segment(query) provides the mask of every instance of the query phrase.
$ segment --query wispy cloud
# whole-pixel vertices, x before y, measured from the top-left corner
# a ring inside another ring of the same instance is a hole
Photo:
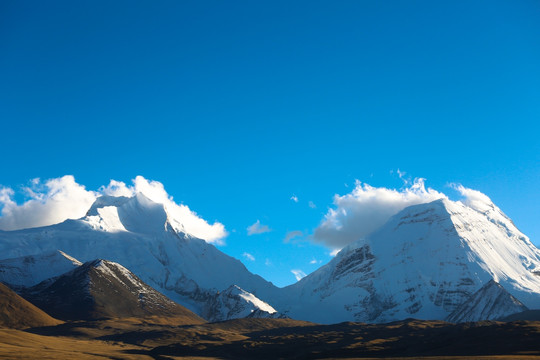
[[[494,208],[495,206],[489,197],[481,192],[473,189],[467,188],[460,184],[456,184],[452,183],[450,186],[461,194],[463,198],[462,202],[469,207],[478,211],[483,212]]]
[[[338,254],[341,249],[334,249],[328,254],[333,257],[334,257]]]
[[[290,199],[295,202],[298,203],[298,201],[299,201],[297,196],[296,195],[292,195]]]
[[[249,253],[245,252],[242,254],[247,260],[251,261],[255,261],[255,257]]]
[[[302,278],[306,276],[305,272],[301,271],[303,270],[296,269],[292,269],[291,272],[292,273],[293,273],[297,281],[301,280]]]
[[[295,231],[291,231],[287,233],[283,241],[284,243],[288,243],[294,238],[298,237],[302,237],[304,232],[296,230]]]
[[[271,261],[267,258],[265,261],[265,265],[268,266],[269,266],[273,265]]]
[[[258,219],[254,224],[250,225],[247,229],[247,232],[248,236],[269,232],[272,230],[266,225],[262,225]]]
[[[313,209],[317,208],[316,207],[316,206],[313,201],[309,201],[308,206]]]

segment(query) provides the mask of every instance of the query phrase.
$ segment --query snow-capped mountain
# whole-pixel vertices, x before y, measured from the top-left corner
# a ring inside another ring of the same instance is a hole
[[[540,308],[540,252],[494,204],[485,202],[469,204],[442,199],[430,203],[411,206],[401,211],[375,232],[343,249],[333,260],[297,283],[280,290],[260,277],[250,273],[241,262],[224,254],[213,246],[182,231],[182,219],[171,219],[163,205],[153,202],[141,194],[131,197],[100,197],[84,218],[46,227],[0,233],[0,256],[5,259],[45,254],[60,250],[83,262],[104,257],[121,264],[132,271],[145,282],[196,313],[218,321],[233,317],[272,314],[272,309],[293,318],[323,323],[334,323],[343,321],[384,322],[413,317],[423,319],[444,319],[492,279],[498,282],[513,296],[529,308]],[[33,274],[41,268],[30,268],[27,273]],[[60,275],[60,270],[56,275],[52,265],[50,276]]]
[[[76,259],[59,250],[33,255],[29,255],[15,258],[0,260],[0,281],[11,285],[32,286],[42,281],[59,275],[80,266],[82,263]]]
[[[97,258],[105,258],[121,264],[137,275],[145,282],[180,304],[199,314],[208,300],[213,298],[216,293],[227,289],[232,285],[237,285],[261,299],[269,298],[278,288],[260,277],[249,272],[240,261],[224,254],[212,245],[181,231],[181,219],[171,219],[163,205],[153,202],[139,192],[133,197],[116,197],[104,196],[97,199],[84,218],[76,220],[70,220],[51,226],[14,231],[0,231],[0,256],[5,259],[47,253],[60,250],[83,262],[90,261]],[[57,276],[65,271],[51,269],[47,276]]]
[[[236,285],[233,285],[224,291],[217,293],[212,300],[207,302],[201,315],[206,319],[210,321],[218,321],[222,319],[231,319],[249,317],[273,317],[277,312],[274,308],[265,302],[259,299],[254,295],[242,289]]]
[[[473,294],[492,279],[500,283],[508,292],[531,308],[540,308],[540,252],[495,205],[470,206],[445,199],[441,199],[430,203],[410,206],[392,217],[386,224],[366,238],[358,241],[341,250],[335,258],[326,265],[294,284],[282,290],[285,296],[272,302],[273,306],[286,313],[293,318],[325,323],[344,321],[383,322],[413,317],[423,319],[444,319]],[[293,302],[286,302],[290,299],[299,299]]]
[[[96,319],[104,317],[130,317],[153,316],[181,317],[191,323],[201,323],[205,321],[185,308],[169,299],[146,284],[130,271],[119,264],[109,261],[97,259],[84,264],[60,276],[53,281],[47,281],[26,289],[21,293],[24,297],[53,316],[66,320]]]
[[[447,317],[447,321],[456,323],[465,322],[471,322],[483,320],[497,320],[513,314],[520,313],[529,309],[510,294],[499,284],[493,280],[491,280],[473,295],[469,299],[459,306]]]

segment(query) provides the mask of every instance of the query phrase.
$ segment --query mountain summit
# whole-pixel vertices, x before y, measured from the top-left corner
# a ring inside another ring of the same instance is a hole
[[[86,222],[95,229],[109,232],[122,231],[144,234],[153,234],[167,231],[168,227],[172,227],[169,221],[168,215],[163,205],[153,202],[142,193],[138,193],[131,198],[125,197],[121,197],[103,196],[97,199],[82,220]]]
[[[221,252],[214,246],[183,231],[181,220],[171,218],[162,204],[157,204],[140,193],[132,197],[100,197],[92,206],[85,217],[52,226],[0,233],[0,254],[10,261],[0,262],[0,269],[9,265],[9,277],[28,287],[38,278],[31,273],[40,267],[22,266],[20,273],[14,266],[30,255],[35,259],[55,252],[64,265],[50,267],[50,271],[76,266],[70,258],[86,262],[98,258],[107,258],[128,268],[144,282],[196,313],[217,320],[254,314],[269,316],[276,312],[282,316],[323,323],[334,323],[342,321],[385,322],[413,317],[421,319],[445,319],[482,287],[492,280],[498,283],[512,296],[529,308],[540,308],[540,252],[493,203],[484,201],[456,202],[444,199],[405,208],[391,218],[378,230],[341,250],[330,262],[293,285],[280,289],[260,277],[249,272],[241,262]],[[493,314],[504,311],[495,307],[489,310]],[[57,254],[70,254],[69,258]]]
[[[46,281],[23,291],[23,295],[30,301],[54,316],[66,320],[97,319],[105,317],[128,317],[163,316],[181,318],[187,323],[201,323],[205,321],[188,310],[172,301],[143,282],[135,275],[119,264],[109,261],[97,259],[83,264],[77,268],[62,275],[53,281]]]
[[[342,321],[384,322],[412,317],[423,319],[444,319],[474,293],[491,280],[497,281],[512,295],[531,308],[540,307],[540,252],[494,204],[468,206],[461,202],[440,199],[433,202],[408,207],[391,218],[386,224],[366,238],[358,241],[345,248],[329,263],[296,283],[284,289],[286,299],[300,299],[293,303],[274,303],[278,308],[294,318],[326,323]]]
[[[18,258],[43,254],[60,250],[83,262],[104,258],[123,265],[152,287],[189,309],[200,314],[208,301],[213,301],[215,294],[236,285],[262,299],[268,298],[277,288],[260,277],[249,272],[241,262],[219,251],[215,246],[182,231],[181,219],[174,219],[169,216],[164,206],[154,202],[141,193],[131,197],[118,197],[104,196],[97,199],[83,218],[45,227],[5,232],[0,232],[0,252],[4,258]],[[28,281],[20,285],[30,286],[34,284],[27,275]],[[57,273],[50,273],[49,276],[59,276],[64,270]]]

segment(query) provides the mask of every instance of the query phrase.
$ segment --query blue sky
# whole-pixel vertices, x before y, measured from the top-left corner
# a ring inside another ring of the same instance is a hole
[[[535,244],[540,245],[540,124],[540,2],[532,1],[341,1],[254,2],[250,1],[183,1],[141,2],[3,1],[0,6],[0,112],[3,152],[0,185],[17,189],[35,178],[48,179],[70,174],[92,191],[114,179],[128,183],[138,175],[162,182],[169,194],[209,221],[223,223],[229,233],[221,250],[244,261],[248,268],[281,286],[295,281],[291,268],[309,273],[330,259],[328,248],[314,244],[305,236],[284,244],[286,233],[297,230],[309,236],[332,206],[333,195],[351,193],[356,179],[374,186],[400,189],[404,185],[396,170],[406,171],[406,178],[425,177],[426,185],[455,197],[448,183],[459,183],[487,194]],[[249,236],[246,229],[258,220],[273,231]],[[255,261],[244,259],[243,252],[254,255]]]

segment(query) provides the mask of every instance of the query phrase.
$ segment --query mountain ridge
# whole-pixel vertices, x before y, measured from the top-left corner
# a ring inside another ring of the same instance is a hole
[[[482,320],[497,320],[515,314],[530,310],[518,300],[507,292],[504,288],[494,280],[491,280],[476,292],[466,301],[457,307],[445,320],[455,323],[481,321]]]
[[[454,202],[447,199],[440,199],[432,202],[407,207],[389,219],[387,223],[367,237],[345,247],[328,263],[296,283],[285,288],[286,298],[300,298],[297,304],[276,303],[276,307],[295,318],[323,323],[342,321],[385,322],[412,317],[423,319],[444,319],[470,296],[491,279],[498,280],[514,296],[530,307],[540,307],[540,279],[532,272],[540,267],[540,252],[495,205],[477,211],[460,202]]]
[[[97,259],[85,263],[51,281],[47,281],[26,289],[21,293],[25,298],[51,314],[64,320],[92,320],[109,317],[143,317],[154,316],[183,317],[187,322],[202,323],[204,320],[160,293],[143,282],[134,274],[120,264],[102,259]]]
[[[155,203],[139,192],[131,198],[121,197],[108,197],[98,198],[83,218],[75,220],[67,220],[59,224],[44,227],[6,232],[0,232],[0,253],[6,258],[22,257],[60,250],[83,262],[89,261],[99,258],[105,258],[123,265],[147,283],[178,303],[197,313],[201,314],[206,303],[216,292],[225,290],[232,285],[237,285],[259,298],[266,299],[276,291],[276,287],[259,276],[250,273],[240,261],[221,252],[213,245],[179,230],[179,220],[171,221],[163,205]],[[25,282],[25,286],[34,285]]]
[[[513,296],[530,308],[540,307],[540,252],[495,204],[478,202],[470,204],[443,199],[407,207],[389,219],[387,223],[371,234],[342,249],[332,260],[296,283],[284,288],[278,288],[257,275],[251,274],[241,262],[225,254],[206,242],[181,231],[181,219],[171,219],[163,204],[158,204],[139,193],[132,197],[100,197],[91,207],[85,217],[46,227],[0,233],[0,252],[7,257],[26,256],[59,249],[82,261],[105,258],[121,264],[135,273],[144,281],[178,303],[199,314],[203,314],[217,300],[216,295],[236,286],[285,316],[323,323],[333,323],[342,321],[384,322],[413,317],[424,319],[443,319],[492,279],[498,282]],[[237,303],[226,305],[228,309],[245,309],[247,297],[237,296]],[[227,315],[240,311],[218,311],[215,320],[226,320]]]

